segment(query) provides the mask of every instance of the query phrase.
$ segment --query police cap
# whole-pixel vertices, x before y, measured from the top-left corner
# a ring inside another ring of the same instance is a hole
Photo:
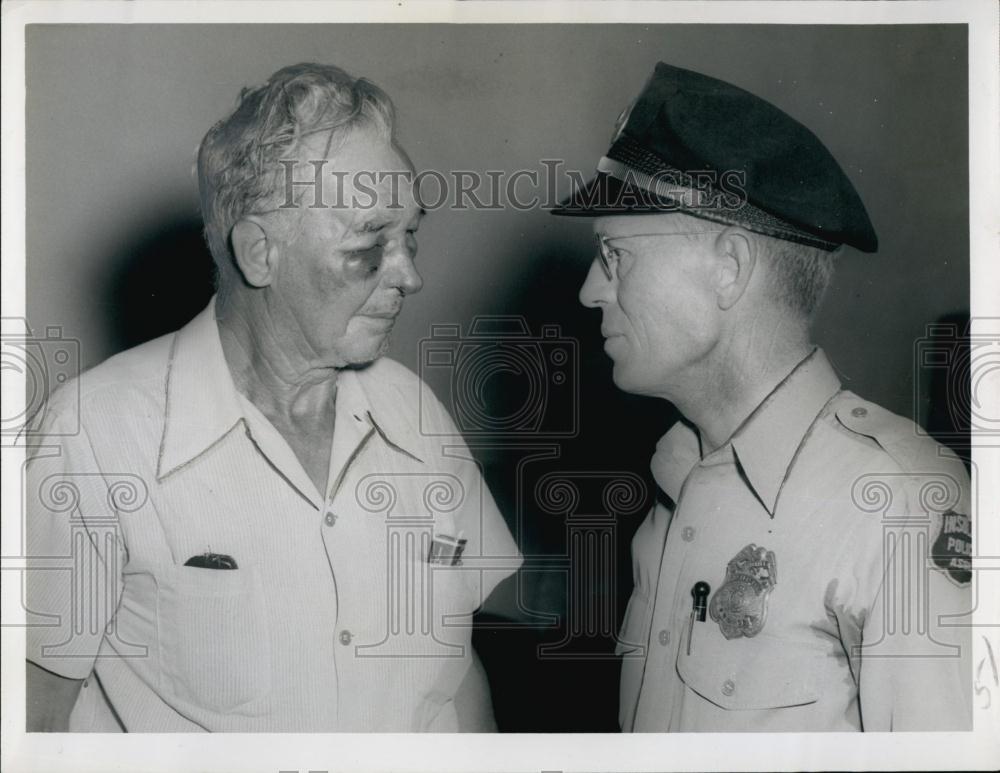
[[[779,238],[831,250],[844,243],[866,252],[877,251],[877,238],[865,208],[854,186],[823,143],[806,127],[770,103],[727,82],[660,62],[635,102],[620,115],[610,150],[599,162],[596,177],[552,210],[557,215],[593,216],[677,211]]]

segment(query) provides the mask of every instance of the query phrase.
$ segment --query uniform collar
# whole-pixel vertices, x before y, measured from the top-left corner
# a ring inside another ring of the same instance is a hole
[[[658,442],[651,463],[652,474],[658,486],[676,503],[679,498],[684,481],[701,457],[699,436],[697,432],[683,420],[678,420]]]
[[[822,350],[817,348],[796,366],[793,370],[750,415],[733,435],[731,442],[735,456],[749,484],[772,517],[779,493],[795,455],[820,411],[840,389],[840,381]]]
[[[780,491],[796,453],[820,411],[840,389],[840,381],[822,350],[816,349],[792,370],[736,430],[728,443],[710,456],[732,452],[749,485],[772,517]],[[676,502],[683,482],[701,457],[699,438],[696,431],[686,423],[678,422],[659,441],[651,466],[658,485]]]
[[[259,445],[263,435],[278,435],[277,431],[261,432],[270,425],[237,390],[224,355],[215,314],[215,297],[207,307],[176,333],[172,344],[166,379],[166,407],[156,478],[162,479],[181,468],[214,446],[242,421],[249,427]],[[335,438],[331,468],[336,470],[347,464],[360,443],[372,432],[392,449],[420,461],[418,435],[402,408],[412,405],[412,397],[398,393],[378,377],[377,363],[367,368],[341,371],[338,377]],[[287,456],[288,448],[267,449],[286,445],[275,440],[262,446],[261,450],[279,465],[299,490],[315,488],[296,471],[289,476],[287,468],[302,467],[295,461],[274,458]]]

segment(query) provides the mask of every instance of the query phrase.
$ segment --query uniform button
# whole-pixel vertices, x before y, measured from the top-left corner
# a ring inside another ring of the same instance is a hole
[[[721,692],[726,696],[730,696],[734,693],[735,689],[735,683],[731,680],[726,680],[723,684],[721,688]]]
[[[325,516],[324,521],[327,526],[333,526],[337,520],[337,516],[332,512],[327,512]]]
[[[339,636],[339,640],[341,644],[346,646],[350,644],[353,638],[353,634],[349,630],[345,629],[340,632]]]
[[[658,638],[660,644],[665,646],[669,644],[670,638],[670,633],[667,629],[663,629],[659,631]]]
[[[851,415],[858,418],[862,418],[868,415],[868,411],[866,408],[860,407],[856,407],[851,411]]]
[[[692,542],[694,538],[695,534],[695,529],[690,526],[686,526],[682,531],[682,539],[686,542]]]

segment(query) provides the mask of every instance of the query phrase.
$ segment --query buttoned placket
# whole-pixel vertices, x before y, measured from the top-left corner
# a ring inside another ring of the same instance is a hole
[[[672,671],[672,663],[676,660],[677,646],[681,637],[675,634],[676,622],[671,618],[678,574],[664,569],[672,566],[678,549],[678,540],[672,538],[678,523],[685,491],[691,478],[690,473],[682,485],[668,523],[665,536],[659,571],[652,601],[650,633],[646,645],[646,660],[635,700],[636,705],[632,723],[634,728],[639,722],[640,714],[643,710],[644,693],[647,677],[651,674],[664,673],[659,670],[665,668],[669,675]],[[669,595],[672,600],[665,617],[659,614],[663,608],[663,600]],[[671,583],[675,586],[674,592],[669,591]],[[652,659],[656,660],[651,670],[650,663]],[[656,636],[656,646],[652,645]]]
[[[637,709],[634,724],[638,724],[640,712],[650,711],[650,716],[666,716],[667,723],[663,730],[674,730],[678,720],[684,686],[676,672],[676,665],[681,649],[688,643],[691,602],[689,595],[690,589],[680,582],[687,572],[688,560],[696,548],[698,532],[704,528],[700,522],[706,515],[701,509],[689,507],[691,486],[703,485],[707,468],[719,462],[714,454],[696,464],[685,479],[678,496],[667,531],[652,618],[649,653],[656,653],[657,662],[652,670],[646,667],[640,685]],[[643,691],[647,673],[666,674],[669,687],[665,690],[659,685],[645,697]],[[652,707],[644,710],[643,706],[648,700],[667,700],[664,712]],[[661,643],[659,636],[664,632],[666,643]]]
[[[341,682],[338,660],[349,653],[354,636],[349,620],[345,620],[337,582],[337,570],[332,559],[333,541],[337,539],[337,523],[340,517],[337,500],[352,466],[361,455],[372,437],[376,432],[373,422],[366,421],[358,411],[340,410],[338,405],[328,477],[331,482],[326,495],[320,529],[331,573],[336,601],[335,620],[335,639],[331,647],[332,663],[338,688]],[[337,710],[338,724],[342,711],[343,697],[339,688],[337,694]]]

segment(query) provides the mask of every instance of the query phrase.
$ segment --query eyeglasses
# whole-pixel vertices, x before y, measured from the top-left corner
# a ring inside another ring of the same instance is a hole
[[[615,279],[617,273],[618,257],[615,250],[609,246],[609,242],[618,240],[645,237],[670,236],[690,236],[719,233],[719,231],[709,230],[708,231],[657,233],[627,234],[609,237],[599,233],[594,233],[598,244],[598,254],[602,268],[609,281]]]

